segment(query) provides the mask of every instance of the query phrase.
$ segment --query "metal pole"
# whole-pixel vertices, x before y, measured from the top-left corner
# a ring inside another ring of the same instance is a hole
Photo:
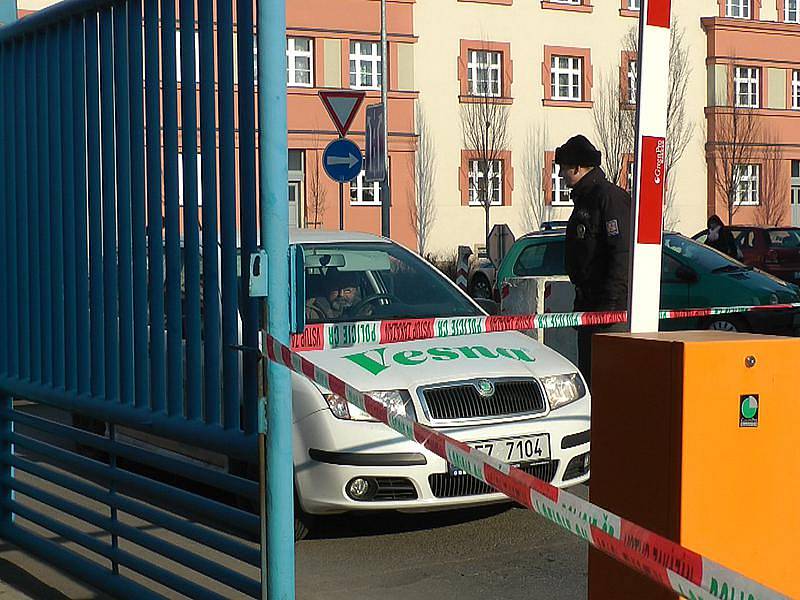
[[[344,230],[344,205],[343,184],[339,182],[339,230],[342,231]]]
[[[288,200],[288,142],[286,79],[286,0],[261,0],[258,5],[257,23],[259,58],[259,90],[258,99],[260,137],[259,154],[260,175],[259,196],[261,215],[261,243],[268,256],[268,326],[270,334],[283,343],[289,343]],[[293,477],[292,442],[291,438],[292,396],[290,372],[283,366],[270,362],[268,366],[268,387],[266,447],[267,495],[266,501],[267,525],[268,597],[272,600],[293,600],[295,587]]]
[[[381,184],[381,232],[384,237],[390,237],[390,219],[391,193],[389,185],[390,166],[389,161],[389,143],[388,139],[389,129],[388,90],[389,86],[388,75],[388,52],[386,6],[386,0],[381,0],[381,68],[382,72],[381,83],[381,93],[384,115],[384,162],[386,166],[385,177]]]

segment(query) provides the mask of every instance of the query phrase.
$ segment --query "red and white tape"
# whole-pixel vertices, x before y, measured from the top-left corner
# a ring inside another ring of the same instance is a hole
[[[385,405],[349,385],[334,375],[327,372],[268,335],[266,349],[271,360],[307,377],[361,409],[409,439],[416,442],[453,465],[570,532],[586,540],[591,545],[669,589],[687,598],[702,598],[710,594],[714,597],[743,598],[749,600],[783,600],[787,597],[671,541],[486,454],[410,419],[404,415],[388,411]]]
[[[623,311],[554,313],[500,316],[484,316],[414,319],[318,324],[307,325],[303,333],[293,335],[291,341],[292,349],[300,351],[323,350],[371,343],[382,344],[504,331],[519,331],[571,327],[605,325],[627,321],[627,312]],[[740,306],[660,311],[660,319],[697,318],[739,313],[795,309],[800,308],[800,303],[759,306]]]

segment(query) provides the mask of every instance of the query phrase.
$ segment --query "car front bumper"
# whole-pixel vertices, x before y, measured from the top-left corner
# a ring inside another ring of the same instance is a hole
[[[793,309],[773,309],[757,310],[743,314],[752,332],[777,335],[793,335],[800,331],[800,308]]]

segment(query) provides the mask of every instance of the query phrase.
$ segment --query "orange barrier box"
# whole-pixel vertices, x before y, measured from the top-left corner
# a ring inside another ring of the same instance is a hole
[[[597,335],[593,341],[592,469],[590,485],[590,501],[789,596],[800,598],[800,510],[796,507],[800,493],[800,401],[797,390],[800,379],[800,339],[719,332],[678,332],[670,333]],[[676,596],[590,547],[589,566],[589,600],[675,598]],[[730,600],[748,600],[735,590],[717,587],[715,597]]]

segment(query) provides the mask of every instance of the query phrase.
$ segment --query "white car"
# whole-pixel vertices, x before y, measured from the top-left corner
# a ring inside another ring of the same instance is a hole
[[[306,358],[360,390],[402,410],[415,419],[523,469],[557,486],[575,485],[589,478],[590,396],[578,369],[565,358],[520,332],[499,332],[379,345],[376,341],[332,349],[301,352]],[[294,454],[299,535],[308,516],[367,510],[427,511],[479,505],[502,501],[506,498],[465,473],[452,469],[445,461],[302,376],[293,373]],[[357,285],[360,301],[334,318],[318,316],[306,324],[485,315],[481,308],[452,282],[416,254],[389,240],[368,234],[292,230],[290,243],[301,245],[306,258],[306,298],[326,297],[328,276],[346,277],[351,285]]]

